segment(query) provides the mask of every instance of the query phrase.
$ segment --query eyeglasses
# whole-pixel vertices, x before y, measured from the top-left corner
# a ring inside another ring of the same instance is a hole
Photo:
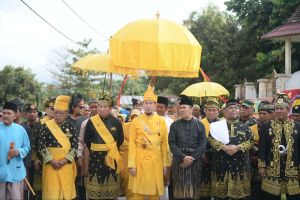
[[[57,116],[62,116],[66,114],[65,112],[60,112],[56,111],[53,113]]]
[[[86,107],[84,106],[79,105],[75,106],[81,108],[79,109],[84,109]]]

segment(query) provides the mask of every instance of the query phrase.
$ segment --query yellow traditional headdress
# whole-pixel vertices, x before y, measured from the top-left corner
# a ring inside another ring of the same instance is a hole
[[[157,97],[154,93],[154,87],[153,87],[149,85],[145,93],[144,94],[144,99],[142,100],[147,101],[152,101],[157,102]]]
[[[55,101],[54,108],[56,110],[63,110],[67,111],[68,109],[69,102],[70,100],[70,96],[61,95],[57,97]]]

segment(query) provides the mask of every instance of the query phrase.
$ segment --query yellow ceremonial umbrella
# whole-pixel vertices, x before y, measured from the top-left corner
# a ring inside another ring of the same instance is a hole
[[[187,28],[182,25],[175,23],[171,21],[157,18],[158,19],[148,19],[138,20],[128,24],[115,33],[110,39],[110,51],[112,58],[113,65],[139,70],[143,70],[148,74],[154,76],[194,77],[198,77],[202,48],[197,40]]]
[[[217,83],[213,82],[201,82],[199,83],[193,84],[187,87],[181,94],[182,94],[193,97],[206,97],[211,96],[216,97],[224,95],[229,95],[229,93],[227,89],[226,89],[221,85]]]
[[[138,76],[139,74],[138,70],[128,69],[117,67],[112,64],[111,55],[109,54],[91,54],[81,58],[71,66],[74,68],[79,69],[83,71],[88,71],[105,72],[109,73],[124,74],[122,75],[128,74],[134,76]]]

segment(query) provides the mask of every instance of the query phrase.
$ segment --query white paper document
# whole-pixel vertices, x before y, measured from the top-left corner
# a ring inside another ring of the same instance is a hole
[[[229,133],[227,123],[225,119],[223,120],[219,120],[221,121],[214,122],[210,124],[210,133],[212,137],[218,141],[222,142],[224,144],[228,144],[229,142]]]

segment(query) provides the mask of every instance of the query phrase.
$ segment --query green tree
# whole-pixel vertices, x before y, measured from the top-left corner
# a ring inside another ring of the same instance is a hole
[[[13,100],[14,98],[18,97],[22,99],[26,102],[35,103],[40,104],[42,100],[43,96],[42,95],[42,84],[38,82],[35,78],[35,76],[30,69],[26,69],[22,67],[15,67],[11,65],[6,65],[0,72],[0,105],[2,105],[7,101]]]
[[[58,70],[52,70],[51,72],[53,75],[55,81],[54,84],[47,85],[49,90],[48,95],[53,96],[61,94],[66,94],[71,95],[75,93],[79,93],[83,95],[84,98],[96,97],[100,91],[101,86],[104,82],[103,73],[92,72],[90,71],[86,72],[72,68],[72,65],[79,59],[89,54],[93,54],[98,52],[97,49],[90,50],[86,50],[89,46],[92,40],[85,40],[78,43],[85,48],[71,49],[66,49],[66,52],[57,52],[58,58],[55,64]]]
[[[284,42],[272,40],[262,40],[261,36],[269,32],[277,27],[287,23],[289,18],[300,4],[300,0],[230,0],[225,2],[227,9],[235,14],[241,27],[241,31],[243,34],[243,41],[251,48],[246,48],[245,51],[254,64],[254,70],[259,72],[260,77],[269,74],[274,68],[277,72],[284,73]],[[293,55],[292,58],[292,71],[296,71],[300,69],[300,64],[299,60],[300,52],[300,45],[297,43],[293,43],[292,48]]]

